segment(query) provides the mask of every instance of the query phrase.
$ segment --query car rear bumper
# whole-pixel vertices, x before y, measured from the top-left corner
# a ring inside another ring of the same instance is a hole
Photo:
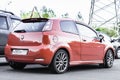
[[[5,48],[5,54],[7,61],[24,62],[22,63],[34,63],[48,65],[51,63],[54,53],[50,48],[49,46],[29,46],[31,47],[25,46],[18,46],[20,47],[14,46],[8,46],[8,44]],[[12,49],[27,49],[28,51],[26,55],[22,55],[12,54]]]

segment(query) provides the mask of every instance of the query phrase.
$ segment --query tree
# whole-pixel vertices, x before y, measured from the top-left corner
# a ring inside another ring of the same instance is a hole
[[[61,15],[63,19],[64,18],[69,18],[69,14],[67,13]]]
[[[53,10],[44,6],[43,7],[41,10],[42,12],[42,17],[45,18],[49,18],[56,17],[56,15]]]
[[[83,18],[80,12],[80,10],[77,15],[77,20],[79,21],[83,21]]]
[[[29,18],[30,16],[30,12],[25,12],[21,11],[20,14],[20,15],[22,19]]]
[[[110,36],[111,37],[117,37],[118,36],[117,32],[113,29],[110,29],[106,27],[99,27],[95,29],[97,30],[95,31],[99,31],[104,33]]]
[[[37,7],[34,7],[32,11],[27,12],[23,12],[21,11],[20,15],[22,19],[28,18],[32,18],[30,17],[35,18],[39,18],[40,17],[45,18],[49,18],[56,17],[56,16],[55,12],[51,9],[44,6],[43,6],[41,10],[39,11],[38,12]]]
[[[36,18],[40,17],[38,14],[38,12],[33,12],[31,11],[27,12],[23,12],[21,11],[20,15],[22,19],[31,18]],[[33,14],[32,16],[30,15]]]

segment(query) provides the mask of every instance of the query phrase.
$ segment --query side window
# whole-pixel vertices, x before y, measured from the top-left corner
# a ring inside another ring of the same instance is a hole
[[[74,22],[72,21],[61,21],[60,24],[60,26],[63,32],[73,33],[74,34],[78,34],[78,32]]]
[[[17,26],[19,24],[20,24],[21,21],[17,19],[12,18],[11,21],[12,19],[12,26],[13,28]]]
[[[6,17],[4,17],[0,16],[0,29],[4,29],[7,30],[8,28]]]
[[[88,37],[95,38],[97,37],[97,34],[91,29],[83,25],[79,24],[77,24],[78,30],[80,34],[80,35]]]

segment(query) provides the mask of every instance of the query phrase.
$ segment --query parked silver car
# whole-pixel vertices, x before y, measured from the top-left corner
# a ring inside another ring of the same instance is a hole
[[[21,21],[22,20],[11,12],[6,11],[2,10],[0,10],[0,57],[3,56],[4,56],[4,48],[7,42],[8,36],[9,33],[13,31],[12,30],[16,27],[17,23],[18,25]]]

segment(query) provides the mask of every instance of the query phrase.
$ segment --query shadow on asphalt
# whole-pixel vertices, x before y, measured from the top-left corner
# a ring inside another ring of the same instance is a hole
[[[0,62],[0,66],[7,66],[9,64],[6,62]]]
[[[15,72],[19,72],[30,73],[39,74],[37,73],[47,74],[51,74],[52,73],[49,69],[48,67],[44,66],[36,66],[38,67],[34,66],[36,67],[33,66],[31,67],[27,67],[23,70],[17,70],[9,69],[9,71]],[[69,72],[67,73],[73,72],[84,71],[89,70],[87,71],[92,70],[96,70],[97,69],[98,70],[103,69],[105,68],[101,68],[97,65],[78,65],[80,66],[75,66],[69,67],[68,71],[65,73]],[[28,64],[28,66],[29,66],[29,65]]]
[[[39,67],[40,66],[36,67],[32,66],[34,67],[29,67],[31,68],[27,67],[25,69],[21,70],[15,70],[11,68],[12,69],[8,69],[8,71],[16,72],[21,73],[21,72],[24,73],[29,73],[36,74],[40,73],[45,74],[50,74],[51,73],[48,67],[44,67],[46,66],[42,67],[41,66]]]
[[[105,69],[103,68],[102,68],[98,65],[77,65],[79,66],[74,66],[70,67],[68,71],[70,72],[77,71],[83,71],[90,70],[101,69]]]

